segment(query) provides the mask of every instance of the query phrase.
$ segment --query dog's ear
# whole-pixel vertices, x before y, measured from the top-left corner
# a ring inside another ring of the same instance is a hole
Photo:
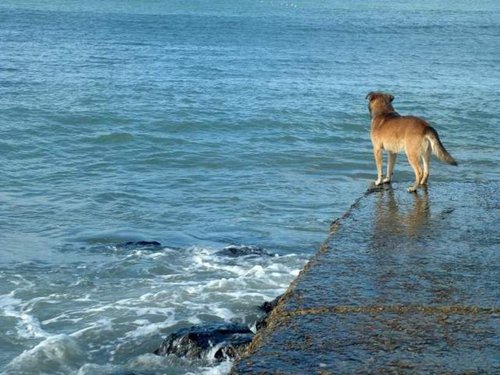
[[[368,93],[366,97],[364,98],[367,99],[368,101],[372,101],[375,98],[376,94],[376,93],[372,91],[373,92]]]
[[[392,94],[388,94],[389,102],[390,100],[391,104],[394,99],[394,96]]]

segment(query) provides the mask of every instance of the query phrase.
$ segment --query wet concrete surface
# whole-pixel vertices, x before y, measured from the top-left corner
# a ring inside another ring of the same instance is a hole
[[[247,351],[233,367],[232,374],[264,373],[289,374],[387,373],[404,374],[423,373],[480,374],[500,373],[500,255],[500,184],[456,183],[432,184],[427,191],[410,194],[402,185],[372,190],[354,204],[344,217],[333,223],[330,237],[292,284],[270,316],[267,327],[258,333]]]

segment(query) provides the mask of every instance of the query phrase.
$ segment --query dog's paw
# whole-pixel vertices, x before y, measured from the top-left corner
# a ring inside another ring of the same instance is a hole
[[[384,178],[382,182],[385,184],[387,183],[391,183],[391,178],[389,177],[385,177],[387,178]]]
[[[410,193],[415,193],[417,191],[417,187],[413,185],[409,187],[408,187],[407,191]]]
[[[374,185],[377,186],[379,186],[383,184],[383,183],[382,179],[376,179],[378,180],[374,181]]]

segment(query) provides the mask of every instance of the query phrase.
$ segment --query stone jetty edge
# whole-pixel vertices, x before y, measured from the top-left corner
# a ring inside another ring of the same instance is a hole
[[[347,211],[331,223],[329,233],[326,239],[322,244],[319,249],[308,261],[283,294],[279,297],[279,301],[266,318],[266,326],[258,330],[250,344],[245,347],[239,354],[236,363],[241,359],[249,356],[262,345],[264,338],[277,327],[293,316],[315,313],[326,313],[326,311],[310,311],[310,309],[303,309],[295,310],[291,312],[284,310],[285,302],[293,292],[296,286],[300,281],[302,275],[306,274],[314,264],[316,258],[324,252],[329,250],[329,243],[331,239],[335,234],[342,222],[351,215],[365,197],[375,192],[380,191],[383,187],[379,188],[369,187],[361,197],[357,198]],[[238,372],[234,372],[235,365],[229,374],[235,374]]]
[[[266,346],[268,338],[277,330],[288,325],[300,316],[315,316],[361,314],[375,315],[384,314],[408,315],[409,314],[425,316],[445,315],[464,316],[474,315],[486,319],[499,319],[500,309],[495,303],[491,306],[480,306],[464,304],[454,304],[443,306],[416,303],[412,304],[401,304],[397,303],[380,305],[374,304],[368,304],[361,306],[346,306],[342,305],[317,307],[303,307],[295,305],[291,310],[287,303],[294,297],[297,287],[308,273],[317,266],[319,261],[322,256],[332,250],[331,246],[332,240],[340,229],[351,217],[362,204],[364,199],[371,194],[392,190],[390,186],[385,185],[380,187],[369,187],[362,196],[355,200],[345,213],[331,223],[329,233],[317,252],[311,257],[297,276],[290,284],[284,294],[279,297],[275,307],[266,318],[266,325],[257,331],[251,342],[240,350],[231,369],[230,374],[234,375],[242,373],[249,373],[247,369],[242,371],[240,364],[245,362],[252,366],[253,359],[259,350]],[[256,373],[266,373],[261,366]],[[498,185],[494,184],[493,189],[499,192]]]

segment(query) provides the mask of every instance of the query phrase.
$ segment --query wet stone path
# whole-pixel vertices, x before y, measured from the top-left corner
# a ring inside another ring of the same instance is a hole
[[[267,328],[259,332],[248,349],[233,367],[232,374],[267,373],[282,374],[395,373],[500,373],[500,261],[500,184],[443,183],[431,185],[427,191],[409,194],[403,185],[370,190],[352,206],[345,216],[333,223],[329,238],[292,284],[270,316]]]

